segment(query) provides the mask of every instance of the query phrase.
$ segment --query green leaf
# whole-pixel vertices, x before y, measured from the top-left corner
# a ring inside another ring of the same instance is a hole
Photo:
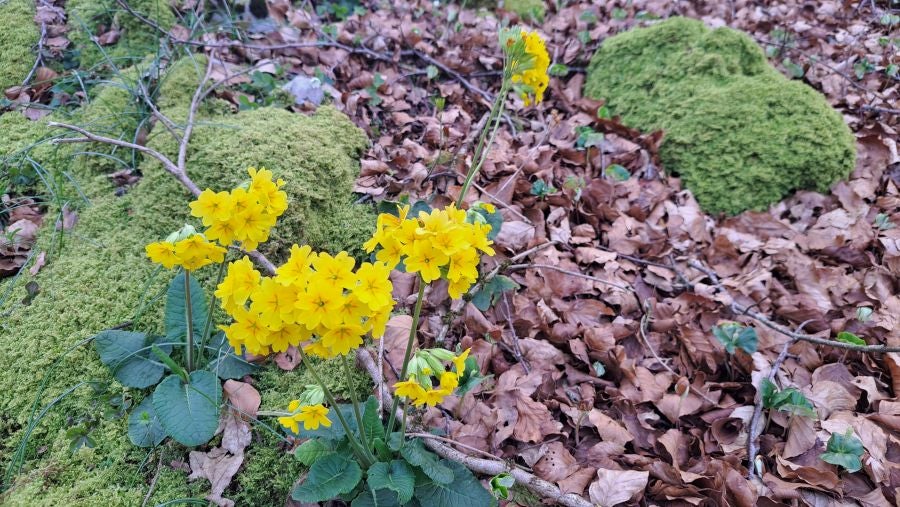
[[[111,369],[115,378],[125,386],[137,388],[146,388],[159,382],[164,373],[164,365],[151,358],[146,335],[142,333],[114,330],[100,332],[94,338],[94,345],[100,356],[100,360]]]
[[[185,446],[195,446],[207,443],[214,435],[218,425],[219,409],[221,402],[221,386],[217,377],[210,372],[202,370],[191,372],[187,383],[178,375],[171,375],[164,379],[155,389],[152,399],[153,406],[161,423],[167,434]]]
[[[491,487],[492,493],[495,497],[503,499],[509,499],[509,489],[513,487],[515,483],[515,479],[507,473],[501,473],[491,478],[489,483]]]
[[[315,430],[307,430],[301,425],[299,429],[298,436],[304,438],[316,438],[337,441],[345,438],[346,434],[342,425],[337,422],[335,414],[333,418],[330,414],[329,417],[334,423],[329,427],[321,426]],[[330,408],[340,410],[354,434],[358,436],[358,430],[356,421],[351,404],[339,404],[335,407]]]
[[[430,65],[426,67],[426,75],[429,80],[431,80],[438,76],[439,71],[437,67],[433,65]]]
[[[187,329],[185,312],[186,308],[184,284],[185,273],[181,272],[173,278],[168,288],[165,312],[165,319],[166,339],[170,342],[184,341]],[[190,277],[191,304],[194,335],[199,338],[203,331],[207,317],[207,303],[203,289],[195,277]]]
[[[836,340],[837,341],[854,345],[864,346],[868,345],[865,341],[856,335],[849,332],[843,331],[837,334]]]
[[[400,449],[401,456],[410,464],[417,467],[432,481],[439,484],[448,484],[454,481],[454,471],[446,466],[436,455],[425,449],[422,443],[419,439],[414,439],[407,442]]]
[[[128,436],[130,441],[135,445],[139,447],[154,447],[160,444],[164,439],[166,434],[157,416],[152,404],[152,397],[148,396],[130,413],[128,420]]]
[[[758,338],[755,328],[747,327],[737,323],[728,323],[716,326],[712,330],[713,334],[722,344],[729,354],[733,354],[738,347],[748,353],[752,353],[757,350]]]
[[[238,356],[225,337],[224,333],[221,332],[214,335],[210,340],[207,351],[212,358],[205,368],[214,373],[220,378],[224,380],[229,379],[239,379],[246,375],[252,374],[259,370],[259,366],[247,361],[242,357]]]
[[[629,171],[624,167],[618,164],[612,164],[604,169],[604,174],[610,178],[616,181],[625,181],[629,179],[631,175]]]
[[[558,77],[562,77],[566,76],[569,72],[569,67],[563,64],[555,63],[549,67],[548,71],[549,75]]]
[[[362,471],[358,464],[344,456],[337,454],[331,454],[320,459],[312,465],[305,481],[294,489],[292,493],[292,499],[302,502],[322,502],[333,499],[339,495],[351,492],[357,485],[362,477]]]
[[[415,496],[421,503],[430,507],[454,507],[493,506],[497,505],[496,499],[485,489],[474,475],[464,466],[458,463],[442,460],[445,465],[451,469],[454,477],[452,482],[446,483],[439,483],[427,479],[416,484],[415,491]]]
[[[844,468],[850,472],[856,472],[862,469],[862,465],[861,458],[864,452],[864,448],[862,442],[854,436],[852,428],[848,428],[846,434],[832,433],[832,434],[826,446],[826,452],[819,457],[824,461]]]
[[[362,492],[351,502],[351,507],[410,507],[409,504],[404,506],[400,502],[396,492],[384,489],[374,491],[368,489]]]
[[[763,403],[763,407],[767,409],[771,409],[775,408],[775,402],[774,397],[778,391],[777,386],[772,381],[767,378],[763,378],[760,385],[760,389],[761,399]]]
[[[294,454],[297,459],[306,466],[310,466],[320,459],[335,452],[329,441],[320,439],[309,439],[299,446],[296,450]]]
[[[379,412],[378,401],[374,396],[370,396],[367,400],[364,406],[364,411],[362,420],[364,429],[367,437],[371,442],[378,438],[383,440],[385,437],[385,432],[384,427],[379,416]]]
[[[389,461],[392,457],[392,453],[384,439],[380,438],[374,438],[372,444],[374,449],[375,455],[379,461]]]
[[[459,385],[455,391],[457,395],[461,396],[473,389],[482,382],[485,378],[480,372],[479,366],[476,358],[472,356],[466,357],[465,366],[465,371],[463,375],[459,380]]]
[[[385,489],[393,491],[397,493],[401,504],[409,502],[413,495],[415,483],[415,474],[411,467],[403,460],[394,460],[389,463],[381,462],[376,463],[369,468],[367,481],[370,487],[374,490]]]
[[[473,296],[472,303],[482,311],[488,310],[491,306],[498,302],[504,291],[512,290],[518,288],[518,284],[508,277],[503,275],[498,275],[486,281],[480,290]]]

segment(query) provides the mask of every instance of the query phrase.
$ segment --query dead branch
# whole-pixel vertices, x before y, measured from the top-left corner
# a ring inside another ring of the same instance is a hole
[[[793,331],[771,320],[767,317],[755,311],[750,307],[737,303],[728,290],[719,280],[715,272],[695,260],[690,260],[689,265],[707,275],[719,291],[729,296],[732,301],[731,308],[736,314],[747,316],[769,328],[789,338],[825,346],[866,353],[877,353],[900,352],[900,347],[893,347],[882,345],[868,345],[864,346],[821,338]]]
[[[612,282],[607,281],[593,276],[578,272],[564,269],[556,266],[544,264],[515,264],[507,267],[507,271],[513,271],[533,268],[553,270],[571,276],[585,279],[617,288],[624,291],[634,293],[633,289],[629,287]]]
[[[29,72],[26,76],[22,83],[22,87],[26,87],[43,60],[43,50],[47,33],[47,27],[45,22],[41,22],[41,27],[35,61]]]

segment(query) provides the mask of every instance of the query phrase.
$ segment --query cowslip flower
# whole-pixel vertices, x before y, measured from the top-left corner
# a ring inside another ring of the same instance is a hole
[[[196,270],[213,263],[223,263],[226,249],[209,241],[202,234],[193,234],[185,238],[177,241],[165,241],[150,243],[144,248],[149,259],[167,269],[171,269],[176,265],[190,271]]]
[[[254,354],[261,355],[285,350],[288,346],[300,346],[307,353],[315,357],[328,358],[347,354],[361,346],[366,336],[377,339],[382,336],[394,305],[389,268],[382,263],[364,263],[354,271],[355,261],[345,251],[334,255],[313,252],[311,247],[292,245],[290,258],[276,270],[276,276],[262,277],[249,266],[249,260],[232,263],[227,275],[217,289],[223,308],[235,321],[232,325],[223,327],[230,343],[238,350],[242,347]]]
[[[382,265],[381,270],[390,269],[403,262],[406,272],[419,274],[426,284],[441,278],[449,281],[448,293],[452,299],[458,299],[477,281],[480,253],[495,254],[489,237],[491,226],[476,219],[477,213],[468,213],[451,205],[446,208],[419,212],[418,217],[408,218],[409,206],[400,207],[399,216],[380,214],[375,234],[364,246],[367,252],[375,252],[376,258]]]
[[[549,73],[550,60],[544,39],[536,32],[530,32],[517,27],[501,31],[501,42],[506,58],[506,67],[505,72],[513,86],[518,92],[526,107],[534,103],[540,103],[543,99],[543,95],[549,83]]]
[[[321,426],[328,427],[332,424],[328,417],[329,409],[322,404],[306,405],[301,405],[300,400],[293,400],[289,403],[288,410],[292,415],[279,417],[277,422],[294,433],[299,433],[299,423],[302,422],[305,430],[316,430]]]
[[[465,373],[465,362],[469,352],[469,348],[457,356],[444,349],[427,349],[418,351],[408,364],[409,373],[407,381],[399,381],[394,384],[396,396],[408,399],[415,406],[435,406],[443,401],[445,397],[452,394],[459,385],[459,380]],[[444,365],[445,361],[449,362],[448,366]]]

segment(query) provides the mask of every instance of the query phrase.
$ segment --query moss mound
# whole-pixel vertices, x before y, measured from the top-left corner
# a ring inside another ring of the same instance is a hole
[[[66,7],[70,28],[68,36],[79,54],[79,58],[82,68],[90,68],[110,61],[117,67],[122,68],[129,67],[139,61],[147,54],[157,52],[162,34],[154,28],[136,18],[120,7],[115,0],[67,0]],[[167,31],[175,22],[175,17],[166,0],[130,0],[129,5],[137,12]],[[100,46],[91,38],[100,35],[100,27],[118,30],[120,38],[113,44]]]
[[[91,346],[73,348],[53,370],[52,366],[67,349],[98,331],[132,319],[137,329],[153,332],[162,331],[162,294],[172,274],[158,271],[144,258],[143,245],[161,238],[191,219],[186,205],[191,196],[155,162],[142,161],[143,179],[122,197],[116,197],[104,173],[95,167],[84,167],[81,184],[92,204],[81,210],[74,234],[67,235],[64,249],[36,276],[23,275],[3,309],[0,333],[0,468],[6,469],[30,419],[32,402],[45,375],[48,384],[40,402],[44,405],[83,380],[110,385],[109,390],[140,400],[141,392],[124,388],[113,380]],[[200,185],[223,190],[243,180],[247,165],[267,166],[287,180],[291,205],[273,242],[310,242],[316,248],[345,248],[361,244],[372,212],[350,205],[352,182],[358,172],[357,157],[367,140],[345,116],[326,106],[310,117],[269,109],[227,115],[219,102],[205,106],[189,155],[191,177]],[[67,430],[102,412],[105,406],[89,385],[81,385],[49,411],[29,440],[26,464],[0,502],[5,505],[140,506],[156,471],[159,452],[164,452],[163,466],[149,505],[187,497],[202,498],[208,490],[207,482],[187,483],[187,474],[165,465],[173,460],[185,460],[186,449],[170,443],[152,454],[131,445],[126,438],[126,418],[100,417],[90,436],[97,446],[71,453]],[[244,466],[227,495],[249,505],[281,505],[297,474],[295,459],[275,448],[273,439],[265,437],[248,451]],[[12,156],[50,134],[43,122],[29,122],[17,114],[0,115],[0,159]],[[265,408],[281,407],[312,379],[302,368],[286,374],[267,367],[256,377]],[[183,89],[189,74],[203,69],[204,62],[183,61],[173,68],[163,103],[174,116],[189,98],[196,84]],[[321,365],[337,392],[366,391],[365,376],[344,379],[335,363]],[[63,170],[71,160],[46,144],[37,144],[30,153],[47,165]],[[150,141],[152,145],[173,155],[175,142],[166,130],[159,126]],[[52,223],[41,232],[38,248],[56,252]],[[41,292],[29,306],[22,306],[27,281],[37,282]],[[212,270],[207,267],[200,281],[210,288]]]
[[[3,26],[0,30],[0,92],[12,86],[21,85],[32,66],[35,58],[32,47],[37,43],[39,36],[39,30],[33,20],[34,12],[34,3],[28,0],[10,0],[0,3],[0,20],[3,20]]]
[[[503,8],[508,11],[516,13],[521,18],[527,21],[542,21],[546,13],[546,5],[544,0],[504,0],[503,4]]]
[[[764,53],[746,34],[729,28],[709,29],[699,21],[674,17],[648,28],[634,29],[606,40],[591,61],[584,95],[606,100],[613,113],[622,117],[624,124],[645,130],[663,129],[666,134],[660,155],[667,170],[680,176],[706,211],[734,214],[747,210],[762,210],[797,189],[827,190],[832,183],[848,175],[855,165],[855,139],[841,118],[815,90],[800,82],[788,80],[767,63]]]

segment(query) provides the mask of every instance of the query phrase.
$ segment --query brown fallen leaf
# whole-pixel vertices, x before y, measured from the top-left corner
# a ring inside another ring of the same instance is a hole
[[[224,382],[223,388],[228,401],[238,412],[242,416],[251,417],[255,418],[261,402],[261,397],[258,391],[251,385],[247,383],[229,379]]]
[[[598,480],[592,483],[589,487],[590,500],[594,503],[606,507],[610,507],[627,502],[642,493],[647,487],[650,472],[627,470],[613,470],[601,468],[597,470]]]

